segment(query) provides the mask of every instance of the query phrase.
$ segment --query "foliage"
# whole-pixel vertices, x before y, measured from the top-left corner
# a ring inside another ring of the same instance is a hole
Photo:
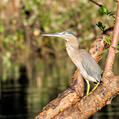
[[[108,15],[112,17],[113,17],[114,24],[115,22],[115,15],[103,5],[101,5],[100,8],[101,13],[104,15]],[[98,23],[96,24],[104,33],[106,26],[100,21],[98,21]]]
[[[104,14],[108,15],[111,14],[111,11],[105,8],[104,5],[101,5],[100,7],[100,11]]]
[[[108,39],[110,38],[106,36],[105,38],[108,44],[110,45],[111,43],[110,39]]]
[[[61,40],[51,40],[47,38],[42,38],[41,35],[43,33],[47,33],[56,32],[64,30],[70,30],[76,34],[80,37],[79,41],[81,45],[80,48],[88,48],[91,43],[95,38],[97,34],[100,34],[100,31],[96,29],[96,23],[99,28],[103,31],[109,26],[114,24],[113,20],[105,19],[103,20],[103,24],[100,20],[103,16],[104,14],[109,16],[112,14],[111,10],[107,10],[103,5],[98,9],[103,13],[103,15],[99,15],[101,14],[93,11],[97,10],[97,7],[91,3],[85,3],[85,2],[81,0],[77,1],[77,0],[67,2],[67,0],[62,1],[52,0],[54,1],[46,0],[25,0],[21,2],[19,0],[16,4],[16,1],[0,1],[1,9],[2,13],[0,16],[0,49],[2,60],[3,69],[2,70],[2,80],[5,80],[13,78],[19,79],[19,70],[22,64],[23,65],[27,67],[28,67],[26,62],[32,59],[33,58],[37,59],[38,58],[42,62],[46,63],[46,61],[48,65],[52,65],[59,57],[63,59],[65,59],[66,55],[64,50],[64,42]],[[107,40],[109,42],[108,37]],[[110,1],[112,0],[107,0]]]
[[[96,25],[103,31],[105,31],[106,26],[102,24],[103,23],[99,21]]]

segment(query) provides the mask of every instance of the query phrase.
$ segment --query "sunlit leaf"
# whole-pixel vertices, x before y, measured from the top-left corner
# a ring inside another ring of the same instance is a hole
[[[118,43],[117,48],[119,48],[119,44]]]
[[[110,36],[112,40],[113,34],[114,33],[110,33]]]
[[[105,39],[109,45],[111,43],[109,38],[106,36]]]
[[[111,13],[112,12],[107,9],[102,5],[101,5],[100,9],[102,13],[107,15]]]

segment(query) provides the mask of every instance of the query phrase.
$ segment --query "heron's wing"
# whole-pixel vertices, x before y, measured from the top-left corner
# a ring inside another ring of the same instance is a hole
[[[100,67],[94,59],[87,51],[83,50],[82,49],[82,53],[80,53],[80,54],[82,58],[81,62],[84,69],[86,70],[87,74],[91,76],[97,80],[100,81],[101,76],[102,72]]]

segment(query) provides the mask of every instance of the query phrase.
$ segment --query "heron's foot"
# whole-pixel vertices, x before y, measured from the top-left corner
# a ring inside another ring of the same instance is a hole
[[[98,87],[100,83],[99,81],[95,86],[90,93],[91,93],[96,90],[97,86]]]

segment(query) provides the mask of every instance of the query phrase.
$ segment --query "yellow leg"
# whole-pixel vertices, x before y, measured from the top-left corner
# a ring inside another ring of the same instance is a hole
[[[99,81],[92,90],[91,92],[92,92],[97,88],[100,83]]]
[[[90,89],[90,85],[88,80],[86,80],[87,84],[87,89],[86,94],[88,97]]]

